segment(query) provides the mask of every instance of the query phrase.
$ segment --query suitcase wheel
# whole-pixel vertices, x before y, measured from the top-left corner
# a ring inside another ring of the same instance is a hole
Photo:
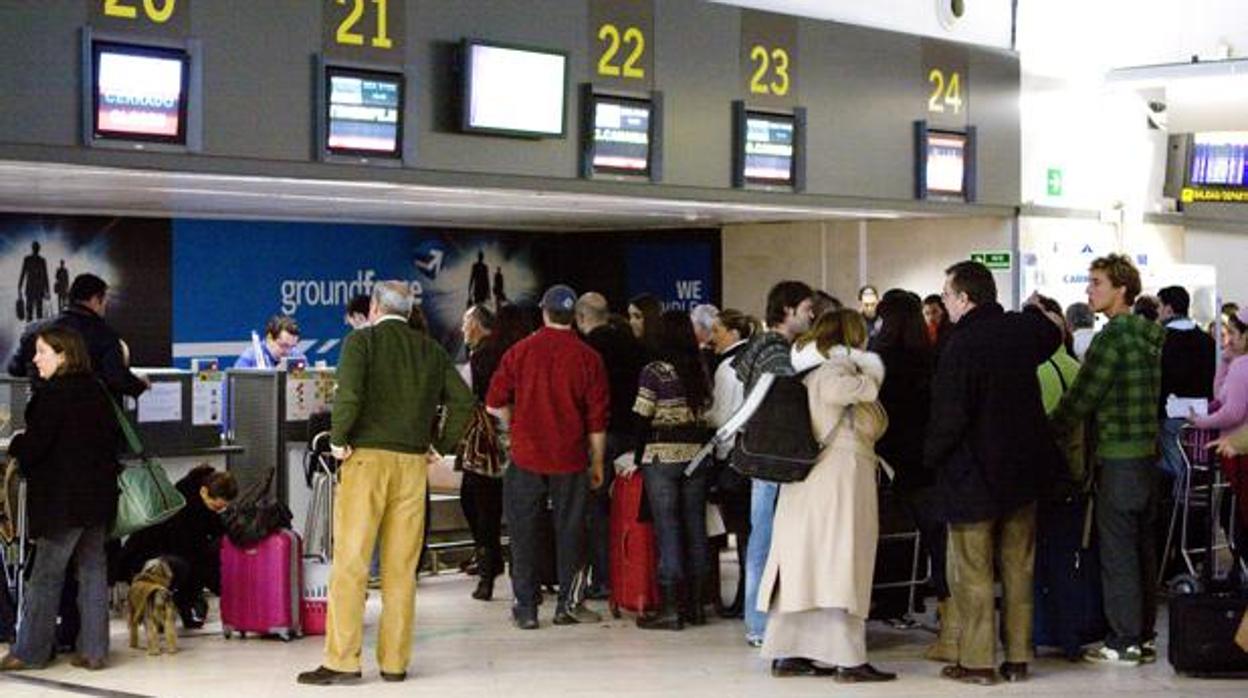
[[[1169,590],[1174,595],[1187,595],[1198,594],[1203,591],[1203,584],[1200,580],[1189,574],[1183,574],[1173,579],[1169,584]]]
[[[223,635],[225,639],[231,639],[233,636],[233,630],[229,627],[223,627]]]

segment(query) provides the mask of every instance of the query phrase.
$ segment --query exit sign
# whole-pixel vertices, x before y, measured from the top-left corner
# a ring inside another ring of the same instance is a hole
[[[1061,197],[1063,188],[1062,181],[1063,170],[1059,168],[1049,168],[1047,171],[1047,195],[1053,197]]]
[[[982,264],[990,270],[999,271],[1009,271],[1012,267],[1012,253],[1008,251],[995,251],[991,252],[973,252],[970,256],[971,261],[978,262]]]

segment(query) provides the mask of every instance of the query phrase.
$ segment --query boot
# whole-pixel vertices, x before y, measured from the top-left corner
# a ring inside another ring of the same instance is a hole
[[[954,609],[954,604],[951,598],[947,598],[938,601],[938,616],[940,624],[937,640],[926,649],[925,656],[929,660],[952,664],[956,664],[959,658],[959,648],[960,622]]]
[[[472,594],[472,598],[483,601],[491,601],[495,579],[498,575],[498,560],[485,548],[479,548],[477,556],[477,573],[479,577],[478,585]]]
[[[705,601],[705,591],[707,587],[707,578],[695,578],[688,588],[683,618],[690,626],[701,626],[706,624]]]
[[[674,585],[660,585],[660,608],[657,614],[639,616],[636,621],[637,627],[643,629],[666,630],[683,630],[684,624],[679,611],[677,602],[678,590]]]

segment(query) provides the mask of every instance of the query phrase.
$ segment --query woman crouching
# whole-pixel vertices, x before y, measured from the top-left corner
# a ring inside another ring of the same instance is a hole
[[[759,592],[759,609],[770,614],[761,655],[772,659],[772,676],[831,676],[841,682],[870,682],[894,680],[895,674],[878,671],[867,663],[865,629],[869,607],[878,533],[877,466],[874,444],[887,428],[887,416],[876,400],[885,373],[879,357],[863,350],[868,338],[866,324],[856,311],[846,309],[824,313],[794,347],[792,362],[807,388],[814,433],[824,446],[818,461],[804,481],[781,485],[775,515],[772,541]]]

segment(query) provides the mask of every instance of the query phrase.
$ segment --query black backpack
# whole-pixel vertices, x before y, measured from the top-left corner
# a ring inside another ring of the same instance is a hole
[[[803,481],[817,461],[822,448],[812,432],[807,388],[802,381],[813,368],[791,376],[774,375],[774,380],[759,407],[737,435],[731,459],[731,467],[744,476],[780,483]]]

